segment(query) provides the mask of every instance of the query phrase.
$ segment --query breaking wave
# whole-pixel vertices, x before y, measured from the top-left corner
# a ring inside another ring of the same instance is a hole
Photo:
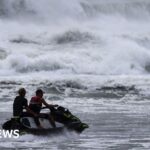
[[[73,0],[69,1],[61,0],[50,0],[52,1],[46,0],[39,0],[36,2],[33,0],[18,0],[20,1],[12,0],[1,0],[0,3],[0,16],[4,18],[14,18],[18,17],[24,19],[26,18],[31,19],[42,19],[49,20],[53,19],[53,21],[57,19],[61,20],[65,18],[71,18],[76,19],[78,18],[83,19],[83,17],[87,18],[88,17],[95,17],[95,16],[103,14],[108,15],[112,15],[116,14],[121,15],[128,17],[133,17],[137,18],[138,17],[143,18],[143,16],[148,17],[149,17],[150,13],[150,2],[147,0],[131,0],[133,1],[125,0],[120,1],[116,0],[110,0],[106,1],[102,0],[92,0],[94,1],[86,0]]]
[[[57,44],[66,44],[71,43],[69,44],[76,43],[74,44],[81,43],[88,42],[94,39],[94,37],[87,32],[83,32],[83,33],[77,30],[78,31],[68,31],[61,35],[59,35],[54,38]]]
[[[0,41],[0,75],[5,75],[17,73],[22,74],[34,72],[38,73],[43,72],[53,72],[67,74],[106,75],[135,74],[149,74],[150,70],[150,47],[149,40],[150,42],[149,28],[150,22],[149,18],[150,14],[150,2],[147,0],[131,0],[133,1],[125,0],[120,1],[118,0],[110,0],[106,1],[102,0],[71,0],[66,2],[66,0],[39,0],[36,2],[33,0],[0,0],[0,26],[1,30]]]

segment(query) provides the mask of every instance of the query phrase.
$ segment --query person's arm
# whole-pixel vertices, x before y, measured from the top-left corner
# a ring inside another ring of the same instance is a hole
[[[49,104],[43,99],[41,99],[43,104],[47,107],[55,107],[59,105],[55,105]]]
[[[39,115],[35,113],[27,106],[27,107],[24,108],[28,111],[26,112],[28,112],[34,116],[35,116],[35,117]]]
[[[34,116],[37,117],[35,116],[39,116],[35,113],[29,108],[27,98],[24,102],[24,107],[26,110],[28,112]]]

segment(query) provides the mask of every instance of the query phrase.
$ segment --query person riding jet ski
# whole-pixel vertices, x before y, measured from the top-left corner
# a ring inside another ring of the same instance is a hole
[[[42,108],[42,104],[43,104],[47,107],[49,108],[51,107],[55,107],[59,105],[52,105],[47,103],[43,98],[43,96],[44,92],[40,89],[39,89],[37,90],[36,91],[36,96],[35,96],[31,98],[29,106],[30,110],[31,110],[35,113],[39,115],[38,116],[45,118],[47,118],[53,127],[56,127],[55,122],[51,114],[47,115],[49,114],[40,114],[40,112]],[[36,124],[39,126],[41,126],[39,120],[36,120]]]
[[[33,111],[29,108],[27,99],[25,98],[26,92],[25,88],[21,88],[18,90],[18,94],[20,95],[16,96],[15,100],[14,98],[13,107],[13,115],[15,120],[16,118],[16,120],[22,117],[29,116],[33,117],[36,123],[37,121],[38,123],[38,114]],[[26,111],[25,113],[23,110],[24,108]],[[40,124],[39,127],[40,129]]]

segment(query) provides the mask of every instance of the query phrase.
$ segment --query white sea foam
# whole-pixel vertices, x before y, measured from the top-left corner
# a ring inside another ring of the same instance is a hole
[[[68,149],[127,149],[149,148],[149,118],[149,89],[150,82],[149,78],[150,66],[150,27],[150,0],[67,0],[39,0],[35,2],[35,0],[0,0],[0,93],[1,97],[0,102],[1,106],[0,110],[1,114],[1,124],[12,115],[12,104],[19,88],[24,86],[27,90],[27,99],[29,100],[35,94],[35,90],[39,87],[44,89],[47,102],[61,105],[67,108],[84,122],[89,124],[89,129],[85,130],[80,137],[74,133],[66,132],[58,136],[51,135],[46,137],[29,135],[24,135],[18,139],[8,139],[7,141],[1,138],[0,147],[8,149],[12,148],[17,149]],[[127,87],[133,87],[130,92]],[[106,91],[101,88],[106,86]],[[6,112],[8,112],[8,118]]]
[[[9,1],[5,0],[1,1],[0,14],[0,26],[1,30],[0,39],[0,75],[2,76],[27,75],[32,73],[32,75],[39,74],[43,75],[43,73],[48,74],[68,74],[72,75],[76,74],[91,75],[115,75],[126,74],[130,75],[137,74],[148,74],[150,70],[150,50],[149,52],[150,45],[148,44],[150,40],[149,31],[150,33],[149,27],[150,23],[149,16],[149,6],[150,2],[146,0],[141,1],[137,0],[132,1],[118,1],[110,0],[106,2],[102,1],[74,0],[67,2],[63,0],[59,1],[55,0],[49,1],[48,0],[35,2],[32,0],[17,1],[13,0]]]

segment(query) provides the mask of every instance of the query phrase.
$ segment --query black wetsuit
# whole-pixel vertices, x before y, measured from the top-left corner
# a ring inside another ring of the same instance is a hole
[[[35,121],[36,124],[39,125],[40,125],[40,123],[38,117],[34,117],[31,113],[25,112],[23,112],[23,108],[24,109],[29,106],[28,105],[27,99],[25,99],[25,98],[21,96],[17,96],[14,101],[13,106],[13,114],[14,116],[23,117],[28,117],[26,116],[31,117],[33,117]]]
[[[13,115],[16,116],[22,116],[23,114],[23,110],[24,108],[28,107],[28,103],[26,98],[25,100],[25,98],[21,96],[17,96],[14,101],[13,106]]]

